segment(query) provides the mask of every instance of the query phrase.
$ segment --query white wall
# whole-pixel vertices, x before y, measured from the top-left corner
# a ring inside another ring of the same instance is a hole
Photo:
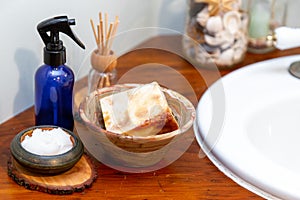
[[[88,0],[25,0],[0,0],[0,38],[1,43],[0,48],[0,67],[1,71],[0,76],[0,124],[20,112],[33,105],[34,88],[33,90],[34,75],[35,71],[42,63],[42,53],[43,44],[36,30],[36,26],[41,20],[58,15],[66,14],[71,18],[76,18],[77,25],[73,29],[76,34],[85,44],[87,48],[84,52],[68,38],[62,37],[67,50],[67,64],[72,67],[75,73],[80,71],[85,60],[95,45],[89,21],[90,17],[96,19],[99,11],[108,12],[110,16],[119,15],[121,21],[118,33],[119,37],[113,48],[117,53],[121,54],[145,39],[158,34],[178,34],[184,32],[185,13],[187,4],[187,0]],[[288,25],[300,27],[299,14],[300,0],[289,0],[288,21]],[[144,27],[155,27],[148,29]]]
[[[76,72],[83,60],[87,55],[95,46],[95,44],[89,21],[90,17],[97,21],[99,11],[106,12],[111,16],[119,15],[121,22],[119,28],[119,32],[123,32],[137,28],[148,26],[155,26],[155,17],[152,18],[155,9],[152,9],[157,5],[157,1],[141,0],[89,0],[85,1],[81,0],[28,0],[24,1],[20,0],[0,0],[0,39],[1,37],[0,54],[1,62],[0,67],[1,71],[0,76],[0,124],[20,112],[33,105],[34,89],[33,90],[34,74],[37,69],[43,62],[42,53],[43,43],[38,34],[35,26],[44,19],[58,15],[66,14],[71,18],[76,18],[77,25],[72,28],[77,35],[85,44],[87,48],[84,52],[68,38],[62,36],[65,45],[67,49],[67,64]],[[146,34],[134,39],[123,44],[123,49],[128,48],[140,42],[150,36]]]
[[[296,27],[300,27],[300,19],[299,21],[300,14],[299,10],[300,6],[300,1],[298,0],[287,0],[288,4],[287,21],[287,25],[289,26]]]

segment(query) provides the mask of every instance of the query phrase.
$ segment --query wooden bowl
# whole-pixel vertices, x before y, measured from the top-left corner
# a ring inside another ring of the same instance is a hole
[[[106,130],[103,122],[101,109],[99,99],[116,92],[127,90],[138,86],[138,84],[122,84],[100,89],[93,92],[82,101],[79,107],[78,113],[76,117],[75,124],[79,136],[90,153],[98,160],[107,164],[123,165],[127,167],[144,167],[153,165],[161,160],[164,156],[173,146],[174,142],[181,139],[189,128],[192,126],[195,116],[195,109],[191,102],[181,95],[174,91],[164,88],[162,88],[170,107],[178,122],[180,128],[177,130],[163,134],[144,137],[140,136],[131,136],[113,133]]]
[[[66,129],[62,128],[66,133],[70,135],[71,140],[73,144],[73,146],[70,150],[66,152],[61,154],[48,156],[42,155],[34,154],[28,151],[22,147],[21,143],[24,139],[26,135],[31,134],[33,130],[38,128],[45,130],[50,130],[54,128],[59,128],[56,126],[45,125],[47,126],[37,126],[31,127],[22,131],[15,136],[10,145],[10,150],[13,157],[18,163],[28,170],[35,173],[44,174],[56,174],[64,172],[73,167],[79,160],[83,154],[84,150],[83,145],[79,138],[72,132]]]

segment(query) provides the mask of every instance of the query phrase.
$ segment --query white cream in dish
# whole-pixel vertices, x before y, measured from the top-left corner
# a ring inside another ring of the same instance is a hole
[[[175,118],[162,90],[157,82],[152,82],[141,86],[107,96],[100,99],[100,105],[102,110],[103,118],[106,130],[115,133],[136,136],[148,136],[170,132],[178,129],[178,124]]]
[[[26,135],[24,139],[21,143],[22,147],[28,151],[34,154],[41,155],[49,156],[62,154],[70,150],[73,146],[73,144],[71,140],[70,135],[60,128],[56,128],[49,130],[44,130],[37,128],[38,129],[34,129],[31,135]]]

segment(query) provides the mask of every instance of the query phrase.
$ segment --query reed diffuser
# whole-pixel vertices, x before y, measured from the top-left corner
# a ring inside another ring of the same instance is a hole
[[[97,47],[91,54],[91,60],[90,60],[92,68],[89,73],[88,82],[89,86],[88,88],[90,93],[97,89],[109,86],[112,84],[116,76],[116,72],[117,58],[113,50],[111,49],[113,41],[115,37],[119,23],[119,18],[120,17],[116,16],[114,22],[108,22],[108,15],[106,12],[104,15],[104,20],[101,11],[99,14],[99,23],[95,25],[91,18],[90,21]]]

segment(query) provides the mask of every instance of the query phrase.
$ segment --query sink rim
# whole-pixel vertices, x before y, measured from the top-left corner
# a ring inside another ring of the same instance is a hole
[[[288,187],[282,187],[282,181],[287,182],[287,178],[273,178],[270,180],[264,180],[274,174],[274,171],[283,172],[286,176],[293,177],[295,174],[286,171],[280,166],[276,165],[258,152],[249,141],[245,140],[247,133],[242,129],[242,125],[236,125],[232,130],[227,127],[233,124],[227,121],[237,114],[229,111],[233,105],[231,105],[242,100],[232,95],[238,92],[243,92],[237,96],[247,95],[250,91],[244,92],[232,87],[232,84],[236,83],[237,79],[245,78],[245,83],[237,86],[247,86],[247,81],[254,81],[257,84],[265,83],[259,89],[263,92],[264,87],[267,87],[271,94],[278,87],[281,89],[287,86],[291,86],[290,90],[282,91],[285,95],[292,95],[295,88],[300,86],[300,80],[290,75],[288,71],[289,64],[300,59],[300,55],[272,59],[249,65],[234,71],[225,76],[219,80],[208,89],[200,99],[197,109],[196,119],[194,125],[194,130],[197,141],[206,155],[218,168],[221,171],[237,183],[247,189],[265,198],[270,199],[286,198],[287,197],[300,198],[300,192],[296,192],[295,188],[290,187],[292,183],[288,184]],[[224,98],[225,104],[225,115],[220,136],[213,145],[210,141],[206,141],[206,137],[209,131],[208,126],[209,120],[204,120],[206,113],[213,112],[206,108],[211,96],[210,91],[220,83],[224,88],[225,94]],[[249,160],[245,159],[246,156],[253,156],[255,161],[264,167],[254,170],[250,168],[256,165],[244,166],[249,163]],[[240,155],[236,152],[234,153],[230,152],[241,146],[249,148],[246,153]],[[247,114],[243,117],[237,119],[242,120],[250,113],[253,108],[251,106],[243,111]],[[239,141],[238,143],[230,140],[231,134],[235,135]],[[274,78],[279,81],[274,85],[274,83],[265,81],[269,77],[272,81]],[[259,106],[266,105],[266,99],[271,98],[267,95],[264,100]],[[233,131],[242,131],[243,134],[235,134]],[[238,145],[234,148],[228,146],[228,144]],[[284,98],[282,94],[277,98]],[[277,87],[268,88],[270,85]],[[275,73],[271,77],[270,73]],[[273,170],[268,170],[272,166]],[[266,176],[262,180],[261,176]],[[240,106],[244,106],[242,102]],[[233,133],[229,134],[229,130]],[[249,96],[244,97],[249,99]],[[255,98],[250,99],[255,101]]]

